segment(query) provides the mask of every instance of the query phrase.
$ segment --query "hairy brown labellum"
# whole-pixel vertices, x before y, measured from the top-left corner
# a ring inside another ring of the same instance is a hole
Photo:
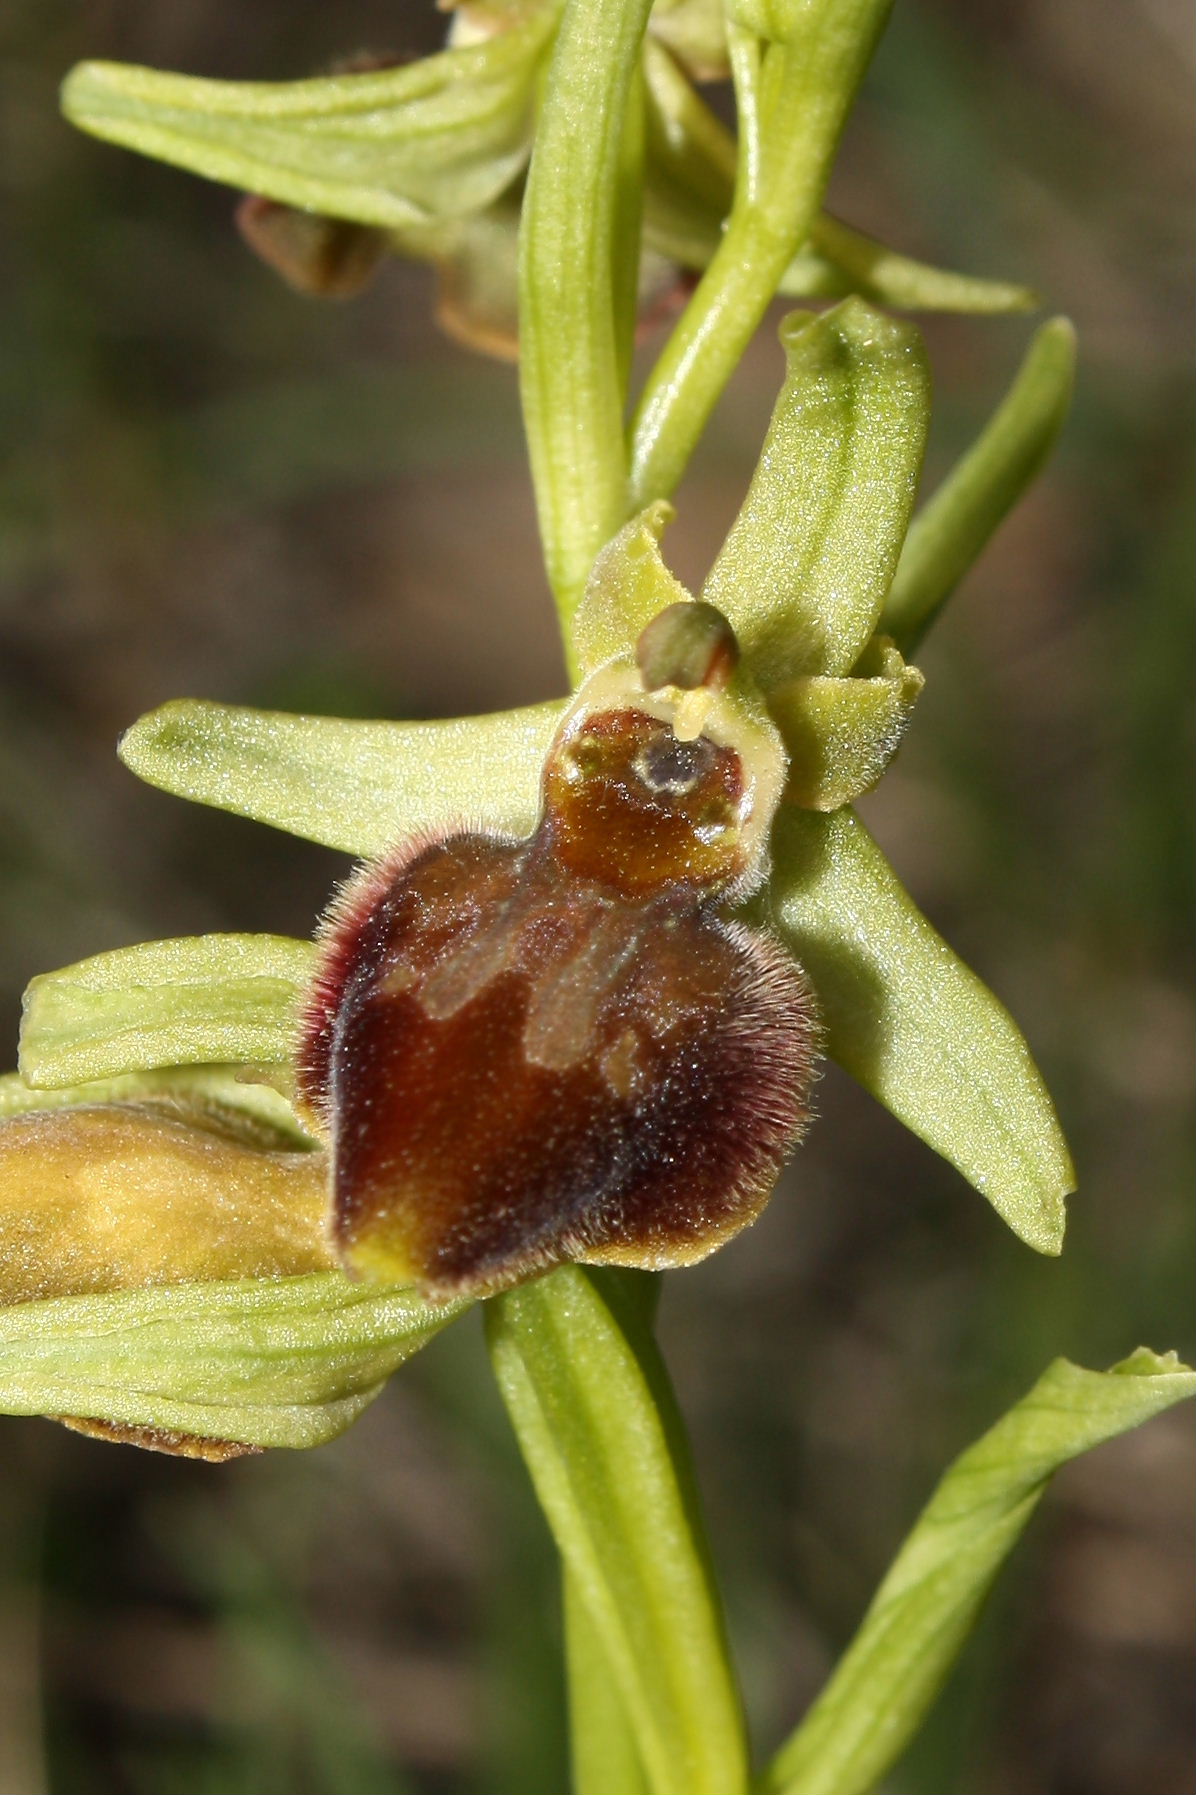
[[[708,735],[680,741],[667,718],[628,705],[571,713],[547,757],[540,825],[525,842],[472,831],[405,846],[349,883],[325,926],[323,964],[304,1025],[299,1083],[308,1103],[323,1112],[333,1138],[335,1238],[346,1266],[367,1276],[414,1281],[432,1296],[489,1293],[569,1259],[659,1268],[698,1260],[756,1216],[804,1122],[814,1043],[813,1009],[801,975],[768,939],[721,917],[716,906],[751,880],[758,796],[737,749]]]

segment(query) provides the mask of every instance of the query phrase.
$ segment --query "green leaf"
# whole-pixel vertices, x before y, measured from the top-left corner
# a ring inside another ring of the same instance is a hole
[[[134,1103],[159,1104],[188,1119],[221,1127],[264,1150],[314,1148],[315,1138],[299,1119],[288,1097],[270,1080],[277,1078],[280,1084],[291,1082],[282,1069],[220,1065],[190,1067],[174,1065],[56,1088],[32,1087],[17,1073],[0,1076],[0,1121],[27,1113],[73,1107]]]
[[[119,751],[125,766],[152,785],[354,854],[372,856],[415,834],[470,822],[527,834],[537,816],[540,771],[565,703],[549,703],[478,717],[415,723],[364,722],[259,711],[197,700],[177,700],[141,718],[123,737]]]
[[[521,396],[546,567],[566,635],[596,554],[626,519],[626,455],[623,432],[625,373],[616,315],[628,286],[617,252],[624,249],[627,102],[636,84],[650,0],[567,0],[545,85],[523,207],[520,243],[520,362]]]
[[[884,1579],[853,1642],[802,1725],[777,1756],[761,1784],[762,1795],[865,1795],[896,1760],[932,1703],[964,1641],[988,1589],[1039,1502],[1053,1473],[1070,1459],[1138,1425],[1196,1392],[1196,1377],[1171,1354],[1162,1357],[1142,1349],[1107,1373],[1096,1373],[1056,1359],[1033,1389],[947,1471]]]
[[[960,579],[976,561],[994,532],[1034,479],[1050,453],[1070,408],[1075,368],[1075,331],[1069,320],[1059,316],[1039,328],[1011,388],[975,443],[916,517],[906,540],[880,625],[908,654],[917,646]]]
[[[916,907],[862,823],[848,808],[825,816],[783,805],[774,829],[770,919],[794,956],[808,972],[823,1015],[828,1052],[911,1130],[957,1167],[1021,1238],[1041,1252],[1058,1253],[1064,1229],[1064,1196],[1074,1188],[1074,1173],[1054,1108],[1022,1035],[995,996],[956,956]]]
[[[892,643],[880,637],[869,648],[866,666],[861,662],[852,678],[805,675],[781,685],[770,695],[769,708],[790,757],[785,795],[791,803],[824,812],[839,809],[878,784],[899,745],[925,681],[918,669],[906,665]]]
[[[0,1311],[0,1411],[15,1414],[78,1416],[265,1447],[311,1448],[339,1435],[379,1393],[386,1378],[468,1305],[428,1305],[408,1290],[353,1283],[338,1272],[299,1277],[183,1285],[25,1303]]]
[[[781,326],[789,369],[746,500],[701,593],[729,618],[754,676],[767,691],[801,674],[848,675],[873,633],[894,572],[915,494],[929,412],[929,377],[920,337],[913,327],[884,317],[853,298],[817,318],[796,313]]]
[[[516,177],[528,157],[533,94],[553,15],[545,9],[516,29],[394,69],[285,83],[222,82],[103,62],[81,63],[63,84],[62,109],[73,123],[92,134],[221,182],[319,213],[397,229],[441,216],[459,216],[490,204]]]
[[[215,934],[147,943],[99,955],[32,980],[25,995],[19,1064],[25,1083],[53,1089],[165,1066],[286,1061],[292,1053],[297,1002],[315,970],[312,943],[266,934]]]
[[[576,1598],[583,1603],[625,1705],[652,1795],[740,1795],[747,1781],[743,1721],[726,1656],[721,1617],[703,1546],[675,1408],[656,1346],[627,1296],[627,1278],[568,1267],[487,1304],[488,1335],[497,1379]]]

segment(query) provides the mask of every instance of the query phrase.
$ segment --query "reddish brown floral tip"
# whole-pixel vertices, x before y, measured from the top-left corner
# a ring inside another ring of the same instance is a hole
[[[236,1458],[262,1453],[262,1447],[145,1426],[128,1425],[91,1418],[67,1416],[53,1417],[72,1431],[109,1442],[129,1444],[146,1450],[222,1464]]]
[[[666,607],[642,630],[636,645],[636,660],[646,691],[656,691],[671,685],[686,690],[708,687],[718,691],[725,688],[738,665],[739,647],[730,623],[716,608],[702,601],[683,600]]]
[[[474,832],[408,845],[349,884],[325,927],[323,964],[304,1029],[299,1082],[308,1102],[323,1111],[333,1139],[335,1236],[346,1266],[364,1275],[416,1282],[431,1297],[488,1293],[569,1260],[660,1267],[697,1261],[756,1216],[804,1123],[814,1048],[812,1005],[800,973],[767,939],[719,917],[715,903],[742,880],[746,784],[737,752],[706,737],[679,742],[667,720],[617,708],[567,723],[547,760],[541,824],[523,843]]]
[[[309,212],[254,194],[243,196],[235,212],[236,225],[247,245],[294,289],[309,296],[340,298],[354,297],[370,283],[390,247],[386,232],[368,225]]]

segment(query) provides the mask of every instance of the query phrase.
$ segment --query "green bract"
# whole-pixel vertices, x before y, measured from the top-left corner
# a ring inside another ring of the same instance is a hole
[[[460,1305],[425,1305],[409,1291],[354,1285],[338,1271],[304,1277],[185,1285],[29,1302],[0,1312],[0,1404],[5,1412],[92,1418],[124,1427],[142,1427],[247,1446],[307,1448],[335,1437],[377,1396],[391,1372],[460,1312]]]

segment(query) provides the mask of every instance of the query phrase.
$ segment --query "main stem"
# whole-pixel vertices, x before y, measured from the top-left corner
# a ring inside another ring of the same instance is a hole
[[[838,140],[855,92],[888,13],[891,0],[804,0],[804,4],[776,5],[782,34],[767,43],[732,25],[730,36],[740,122],[740,158],[733,206],[722,241],[644,388],[632,432],[630,481],[632,509],[673,493],[712,411],[777,290],[786,268],[809,234],[821,204]]]

